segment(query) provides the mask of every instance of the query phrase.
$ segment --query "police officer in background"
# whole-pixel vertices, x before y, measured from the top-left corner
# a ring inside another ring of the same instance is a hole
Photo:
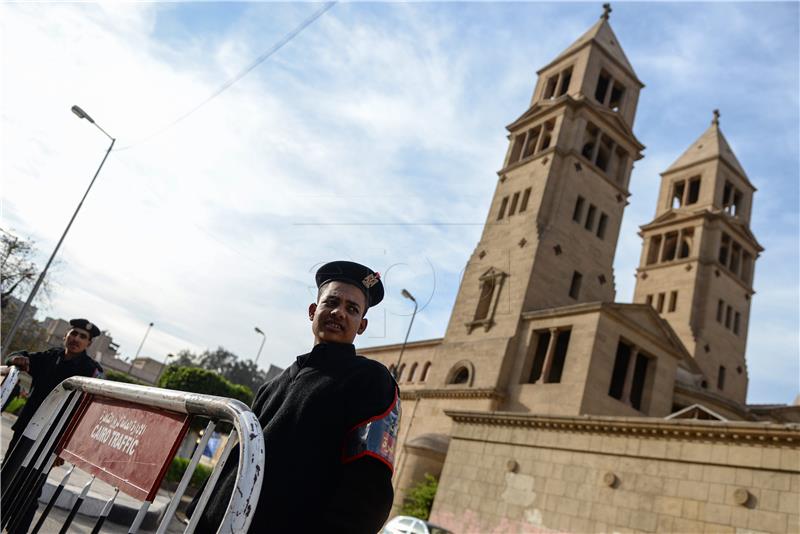
[[[262,489],[248,532],[255,533],[286,533],[339,532],[353,534],[377,532],[388,517],[393,499],[392,479],[395,442],[399,426],[399,388],[384,365],[356,354],[352,341],[367,328],[366,311],[383,300],[384,290],[379,274],[360,264],[337,260],[322,266],[316,274],[317,302],[310,304],[307,312],[315,342],[311,352],[297,357],[295,362],[279,376],[259,388],[252,407],[263,428],[266,454]],[[216,532],[229,502],[235,480],[237,460],[235,456],[229,459],[195,533]]]
[[[6,459],[20,439],[26,427],[42,403],[49,394],[61,381],[73,376],[102,377],[103,368],[85,352],[92,340],[101,333],[98,327],[86,319],[74,319],[69,322],[72,328],[65,334],[63,347],[32,353],[21,351],[10,356],[5,363],[15,366],[31,375],[32,381],[31,391],[26,403],[13,426],[14,434],[6,453]]]

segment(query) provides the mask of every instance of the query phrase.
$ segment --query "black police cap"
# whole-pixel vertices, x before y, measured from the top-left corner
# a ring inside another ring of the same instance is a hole
[[[96,325],[85,319],[73,319],[69,321],[71,326],[82,329],[88,332],[91,338],[98,337],[101,333],[100,329]]]
[[[384,296],[384,288],[380,278],[380,274],[365,266],[354,262],[346,261],[335,261],[326,264],[319,268],[315,276],[316,282],[318,288],[327,282],[336,281],[344,282],[358,287],[365,295],[367,299],[368,307],[372,307],[381,302]]]

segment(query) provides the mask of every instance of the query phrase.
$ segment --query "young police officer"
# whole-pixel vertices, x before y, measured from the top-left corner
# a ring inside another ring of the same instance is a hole
[[[353,262],[339,261],[325,264],[316,274],[318,297],[308,308],[315,344],[311,352],[300,356],[285,372],[259,389],[252,407],[263,428],[266,454],[262,489],[252,520],[249,533],[267,533],[344,532],[352,534],[377,532],[388,516],[393,498],[391,481],[400,412],[397,385],[384,365],[356,354],[352,341],[367,328],[366,311],[382,301],[384,290],[379,274],[364,266]],[[228,505],[236,474],[236,460],[231,457],[195,532],[215,532]]]
[[[85,352],[92,340],[101,333],[97,326],[85,319],[73,319],[69,321],[72,328],[65,334],[63,347],[50,349],[46,351],[30,353],[22,351],[9,357],[7,362],[30,374],[32,378],[31,392],[22,410],[13,426],[14,435],[6,452],[6,457],[10,453],[39,407],[52,390],[62,381],[73,376],[99,377],[103,372],[102,367]]]

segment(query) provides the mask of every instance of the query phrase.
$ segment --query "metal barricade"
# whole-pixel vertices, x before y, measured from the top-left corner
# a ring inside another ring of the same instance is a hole
[[[239,459],[234,488],[218,533],[239,533],[247,531],[260,493],[264,466],[264,448],[263,433],[259,421],[249,408],[238,400],[82,377],[73,377],[64,381],[50,393],[26,428],[23,440],[11,451],[7,451],[2,470],[2,528],[15,533],[25,530],[36,501],[51,469],[58,458],[72,464],[31,531],[38,532],[74,469],[79,468],[91,475],[60,530],[66,533],[96,477],[105,481],[116,480],[115,492],[106,502],[91,533],[98,533],[120,491],[143,502],[128,530],[130,534],[138,531],[168,467],[193,418],[201,417],[210,419],[190,460],[188,466],[157,527],[157,534],[166,532],[211,436],[219,424],[230,424],[232,429],[221,455],[196,503],[194,512],[183,533],[193,533],[231,451],[238,445]],[[155,476],[150,476],[141,466],[150,467]]]
[[[19,376],[19,369],[14,366],[0,366],[0,375],[2,375],[2,382],[0,385],[0,406],[5,406],[18,382]]]

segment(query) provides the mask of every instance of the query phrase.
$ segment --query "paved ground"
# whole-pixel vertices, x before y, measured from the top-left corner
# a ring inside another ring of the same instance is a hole
[[[41,532],[46,534],[59,532],[61,526],[68,515],[68,511],[54,508],[47,519]],[[12,435],[11,427],[16,417],[3,412],[0,430],[0,450],[4,456]],[[92,485],[90,494],[98,505],[112,496],[114,491],[113,487],[97,479]],[[90,533],[96,521],[95,517],[88,517],[79,513],[71,525],[70,532],[83,533]],[[76,469],[71,476],[68,487],[75,493],[79,493],[84,484],[90,479],[89,475]],[[120,507],[125,508],[138,509],[141,502],[121,493],[117,498]],[[102,532],[111,534],[126,533],[128,525],[118,525],[107,521],[102,528]],[[47,482],[57,486],[69,466],[63,466],[52,470]],[[166,506],[172,496],[167,492],[161,489],[150,510]],[[183,532],[184,525],[177,519],[173,519],[168,530],[169,534]],[[40,505],[35,518],[33,524],[38,520],[39,513],[44,509],[44,505]],[[153,532],[146,529],[139,532]]]

